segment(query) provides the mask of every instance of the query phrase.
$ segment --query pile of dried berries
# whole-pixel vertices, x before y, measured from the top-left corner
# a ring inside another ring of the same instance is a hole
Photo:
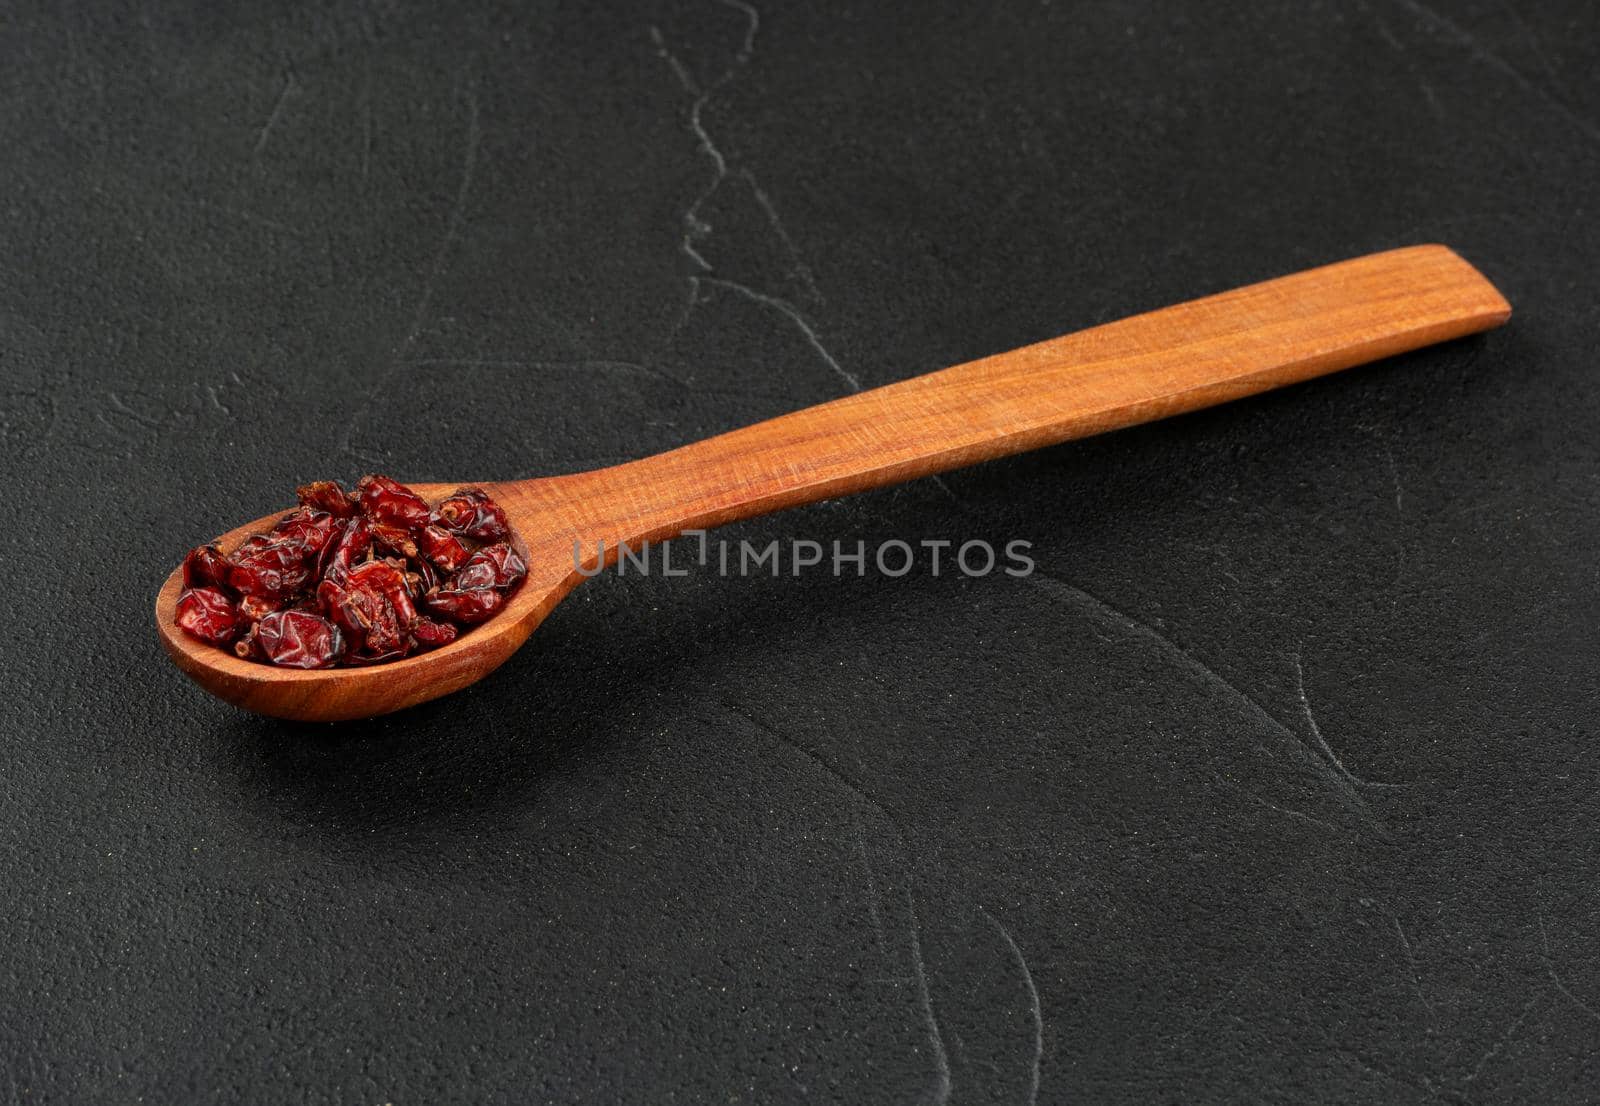
[[[483,621],[500,609],[526,574],[526,564],[510,543],[510,530],[504,511],[478,488],[461,488],[432,507],[408,488],[385,476],[367,475],[349,495],[334,481],[321,481],[298,488],[300,507],[224,556],[215,544],[196,548],[185,559],[175,621],[190,637],[231,650],[240,657],[297,669],[386,662],[449,644],[462,629]]]

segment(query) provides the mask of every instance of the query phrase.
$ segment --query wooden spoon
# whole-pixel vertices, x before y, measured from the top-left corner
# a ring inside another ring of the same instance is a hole
[[[464,688],[502,665],[581,578],[619,548],[860,491],[1213,405],[1501,325],[1512,313],[1509,304],[1481,274],[1445,246],[1429,245],[1376,254],[1177,305],[854,395],[619,466],[564,476],[481,484],[505,509],[527,557],[529,576],[502,612],[443,649],[372,667],[301,671],[249,662],[185,636],[172,622],[182,573],[170,575],[156,599],[156,620],[162,641],[180,668],[212,694],[261,714],[300,720],[347,720],[395,711]],[[225,551],[270,526],[277,514],[244,525],[219,539]],[[413,485],[430,502],[456,487],[455,483]]]

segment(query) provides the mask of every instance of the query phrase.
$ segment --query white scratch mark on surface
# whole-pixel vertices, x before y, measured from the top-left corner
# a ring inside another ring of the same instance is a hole
[[[667,334],[668,345],[684,329],[698,306],[703,303],[702,285],[716,285],[776,311],[797,328],[833,374],[858,393],[863,387],[858,377],[844,368],[822,342],[815,328],[793,302],[723,276],[712,276],[715,270],[698,245],[714,228],[701,215],[701,211],[730,175],[730,160],[704,123],[704,110],[714,95],[731,81],[753,56],[760,25],[759,11],[740,0],[718,0],[724,6],[740,12],[747,18],[744,36],[731,64],[710,84],[703,86],[668,44],[658,25],[648,29],[657,54],[666,62],[678,83],[691,98],[687,127],[696,139],[698,151],[710,161],[713,175],[681,215],[683,229],[678,250],[690,261],[693,269],[686,277],[687,295],[684,307]],[[823,298],[810,269],[804,261],[780,217],[774,201],[746,166],[737,170],[790,258],[791,267],[813,299],[820,304]],[[943,478],[935,474],[930,479],[952,502],[961,502]]]
[[[999,933],[1007,945],[1019,968],[1029,996],[1031,1013],[1034,1024],[1034,1043],[1028,1104],[1033,1106],[1037,1103],[1040,1085],[1043,1054],[1043,1017],[1040,997],[1027,961],[1012,935],[996,917],[980,905],[976,908]]]
[[[1367,781],[1350,772],[1332,749],[1324,737],[1312,711],[1305,688],[1304,674],[1301,658],[1297,655],[1294,659],[1297,683],[1298,700],[1310,731],[1318,746],[1335,769],[1356,787],[1375,788],[1402,788],[1408,785],[1397,783]]]
[[[396,363],[401,365],[436,366],[450,366],[468,368],[523,368],[557,372],[572,371],[611,375],[633,375],[662,381],[681,388],[689,388],[689,383],[656,367],[637,362],[613,359],[537,360],[507,357],[447,357],[401,358]]]
[[[1560,82],[1559,74],[1538,38],[1520,15],[1515,4],[1505,0],[1501,0],[1500,7],[1516,25],[1545,72],[1551,79]]]
[[[1413,949],[1398,917],[1391,912],[1391,916],[1397,936],[1403,949],[1416,994],[1426,1010],[1430,1026],[1435,1020],[1435,1009],[1424,992]]]
[[[704,283],[729,290],[759,304],[780,312],[792,322],[832,371],[855,391],[860,391],[862,386],[858,378],[844,368],[823,344],[815,331],[795,307],[786,300],[760,292],[740,283],[718,277],[706,276],[701,278]]]
[[[1228,780],[1219,773],[1213,770],[1212,775],[1223,786],[1241,795],[1245,798],[1265,808],[1296,819],[1330,832],[1337,832],[1336,827],[1325,821],[1314,817],[1301,811],[1276,805],[1232,781]]]
[[[393,352],[398,357],[415,345],[425,323],[438,282],[444,272],[450,251],[458,239],[465,220],[465,209],[474,178],[481,140],[481,124],[479,103],[475,88],[469,79],[463,82],[468,115],[460,179],[445,228],[435,252],[407,333]],[[383,455],[356,446],[353,438],[357,425],[371,408],[376,392],[372,391],[344,422],[340,437],[341,452],[369,464],[384,464]]]
[[[1391,479],[1393,491],[1393,499],[1397,516],[1404,516],[1403,490],[1396,461],[1392,447],[1385,445],[1387,465]]]
[[[747,169],[740,169],[740,175],[746,182],[758,204],[762,209],[769,225],[783,244],[790,257],[792,268],[805,287],[812,300],[818,303],[823,302],[823,296],[815,281],[813,274],[786,229],[771,197],[761,186],[751,171]]]
[[[205,390],[211,406],[226,416],[231,417],[233,413],[231,406],[221,401],[217,385],[206,385]]]
[[[1247,713],[1271,730],[1287,738],[1294,753],[1328,783],[1345,807],[1377,833],[1387,834],[1386,828],[1344,775],[1337,771],[1296,733],[1270,714],[1254,699],[1173,641],[1146,624],[1127,615],[1080,588],[1037,570],[1024,578],[1053,598],[1115,624],[1134,635],[1154,643],[1182,666],[1204,682],[1226,693],[1243,707]]]
[[[1410,54],[1398,39],[1380,13],[1365,0],[1357,0],[1358,5],[1370,15],[1379,34],[1390,47],[1423,93],[1434,116],[1442,120],[1444,116],[1435,91],[1432,86],[1412,62]]]
[[[665,60],[681,87],[692,97],[687,123],[697,142],[697,150],[711,162],[712,177],[682,214],[683,232],[678,247],[696,269],[687,276],[688,294],[686,306],[669,337],[677,335],[701,301],[701,283],[718,285],[779,312],[798,329],[832,372],[856,391],[863,389],[858,377],[843,368],[820,339],[814,327],[791,301],[726,277],[711,276],[715,269],[698,246],[714,229],[701,215],[701,211],[730,175],[729,159],[704,124],[703,112],[713,95],[733,79],[752,57],[760,24],[759,13],[750,5],[734,0],[719,0],[726,6],[746,14],[746,35],[730,66],[710,85],[703,87],[669,45],[659,27],[651,26],[649,33],[659,56]],[[747,167],[738,171],[790,258],[791,264],[811,295],[820,302],[822,297],[809,268],[804,262],[779,215],[774,201]]]
[[[904,891],[908,914],[908,932],[913,974],[917,986],[919,1003],[926,1027],[935,1070],[935,1080],[931,1100],[940,1106],[949,1101],[953,1077],[930,987],[921,945],[921,928],[908,881]],[[906,837],[883,804],[816,753],[779,730],[725,700],[720,700],[723,708],[802,757],[836,786],[846,792],[854,802],[872,807],[884,818],[899,838],[903,851],[907,848]],[[877,898],[876,881],[869,884],[870,893]],[[864,846],[860,851],[865,862],[866,856]]]
[[[704,125],[703,112],[714,93],[724,87],[748,61],[753,52],[755,35],[759,27],[759,15],[747,5],[721,0],[725,5],[743,11],[747,18],[746,36],[732,63],[710,86],[702,88],[693,75],[667,44],[664,36],[658,27],[651,26],[650,34],[659,55],[667,62],[678,82],[691,97],[688,125],[698,144],[698,150],[710,160],[713,168],[713,177],[681,215],[684,229],[679,248],[703,273],[711,271],[711,266],[695,244],[713,229],[698,213],[722,185],[728,174],[727,158]],[[694,292],[694,279],[691,275],[691,300]]]
[[[862,801],[858,795],[857,801],[850,805],[855,834],[857,850],[867,885],[866,903],[880,955],[887,953],[886,932],[879,903],[879,895],[874,874],[867,850],[865,829],[860,812]]]
[[[1525,1005],[1516,1018],[1511,1021],[1500,1036],[1479,1059],[1473,1069],[1464,1079],[1463,1083],[1471,1083],[1480,1075],[1487,1063],[1502,1051],[1535,1007],[1543,997],[1543,991],[1535,993]]]
[[[254,156],[258,158],[264,153],[273,131],[281,119],[290,96],[299,88],[292,71],[286,71],[283,80],[283,86],[267,118],[259,130],[253,151]]]
[[[1600,128],[1575,112],[1563,102],[1544,90],[1464,28],[1433,8],[1416,0],[1394,0],[1400,5],[1453,38],[1470,53],[1501,73],[1523,89],[1542,101],[1582,132],[1594,143],[1600,144]]]
[[[159,429],[162,424],[159,420],[135,409],[131,406],[116,392],[108,392],[107,394],[113,407],[120,413],[145,426],[152,429]]]
[[[921,932],[912,894],[908,885],[905,889],[905,898],[910,917],[910,941],[918,995],[926,1021],[935,1067],[935,1082],[931,1100],[939,1106],[948,1102],[952,1087],[952,1073],[931,994],[921,946]]]
[[[1600,1013],[1569,989],[1556,971],[1550,953],[1550,947],[1544,919],[1540,916],[1538,923],[1546,968],[1552,982],[1558,991],[1592,1019],[1600,1022]]]
[[[479,103],[474,86],[468,81],[464,92],[468,109],[468,120],[460,180],[444,232],[437,247],[403,346],[408,347],[414,344],[425,322],[437,284],[445,269],[449,253],[459,236],[464,223],[466,203],[473,182],[481,139],[481,127]]]

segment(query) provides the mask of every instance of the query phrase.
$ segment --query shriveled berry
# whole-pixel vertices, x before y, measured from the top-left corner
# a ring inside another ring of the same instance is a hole
[[[303,543],[290,539],[277,538],[267,535],[258,535],[249,539],[228,557],[227,585],[242,595],[257,595],[267,597],[283,597],[301,589],[311,578],[311,568],[307,563]]]
[[[418,559],[418,544],[413,538],[411,532],[402,527],[383,523],[371,523],[369,526],[373,541],[381,550],[409,560]]]
[[[310,582],[317,560],[338,533],[339,521],[327,513],[305,507],[282,517],[268,534],[252,536],[226,558],[226,584],[241,594],[283,599],[301,590]]]
[[[310,669],[330,667],[344,653],[344,641],[339,629],[331,622],[313,613],[297,610],[288,610],[270,613],[256,624],[254,636],[256,646],[269,661],[277,666]]]
[[[375,658],[395,658],[404,656],[409,635],[391,607],[380,606],[377,610],[377,616],[369,629],[363,655]]]
[[[504,603],[505,598],[503,593],[491,587],[461,589],[450,587],[432,589],[424,598],[424,604],[431,613],[463,625],[471,625],[484,621],[498,611]]]
[[[355,517],[345,521],[335,539],[326,547],[317,567],[317,574],[319,578],[343,581],[358,558],[365,554],[372,544],[369,524],[363,518]]]
[[[394,606],[407,627],[417,616],[405,580],[404,563],[385,559],[366,562],[356,567],[351,573],[349,585],[353,588],[367,588],[378,592]]]
[[[316,594],[317,603],[322,612],[341,629],[346,636],[352,649],[365,648],[367,634],[371,626],[371,619],[363,605],[342,585],[326,578],[318,586]]]
[[[468,549],[461,540],[440,525],[429,525],[417,533],[415,546],[421,553],[422,557],[446,573],[455,572],[469,557]]]
[[[439,584],[438,572],[425,560],[419,560],[409,564],[406,576],[407,587],[414,601],[419,601],[426,592]]]
[[[329,616],[351,635],[352,647],[358,653],[370,656],[384,656],[404,652],[417,617],[417,612],[406,585],[404,573],[392,563],[382,560],[365,562],[352,569],[343,587],[328,580],[319,585],[318,599]]]
[[[314,562],[340,531],[341,523],[332,514],[307,507],[302,507],[282,517],[269,534],[280,541],[298,546],[303,559]]]
[[[480,541],[503,541],[509,537],[510,529],[505,513],[481,488],[468,487],[459,489],[438,504],[434,513],[435,521],[446,529]]]
[[[347,518],[356,514],[358,509],[356,503],[344,491],[337,481],[325,480],[310,483],[297,488],[297,500],[305,506],[319,510],[341,518]]]
[[[519,582],[526,574],[527,566],[523,558],[505,542],[482,547],[462,565],[451,584],[454,588],[465,589],[488,587],[507,589]]]
[[[454,641],[458,635],[456,627],[450,624],[426,619],[421,619],[413,626],[413,638],[418,650],[428,650],[441,647]]]
[[[265,596],[255,595],[246,595],[238,602],[238,609],[241,622],[248,624],[256,622],[275,610],[280,609],[283,604],[279,601]]]
[[[188,588],[180,594],[176,604],[175,623],[189,635],[209,644],[218,645],[224,644],[234,636],[239,623],[237,611],[233,602],[220,590],[210,587]]]
[[[528,572],[525,561],[510,545],[506,514],[479,488],[462,488],[432,510],[413,491],[385,476],[365,476],[348,496],[335,481],[314,482],[298,489],[301,506],[278,519],[267,532],[251,536],[225,557],[213,546],[203,546],[187,556],[183,571],[187,589],[180,598],[180,626],[197,637],[231,649],[239,657],[294,667],[376,664],[450,644],[465,628],[495,615]]]
[[[357,492],[361,511],[374,521],[413,530],[419,529],[428,524],[430,512],[426,502],[405,486],[386,476],[369,474],[358,481]]]
[[[186,587],[221,587],[226,585],[227,564],[217,546],[213,544],[197,547],[186,556],[183,565],[183,579]]]

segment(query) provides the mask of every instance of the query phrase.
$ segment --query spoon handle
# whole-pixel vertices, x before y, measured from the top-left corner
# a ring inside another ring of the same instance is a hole
[[[653,539],[899,482],[1217,404],[1500,325],[1510,316],[1510,305],[1476,269],[1444,246],[1427,245],[1364,256],[1147,313],[839,399],[614,468],[592,472],[595,535],[624,540]]]

